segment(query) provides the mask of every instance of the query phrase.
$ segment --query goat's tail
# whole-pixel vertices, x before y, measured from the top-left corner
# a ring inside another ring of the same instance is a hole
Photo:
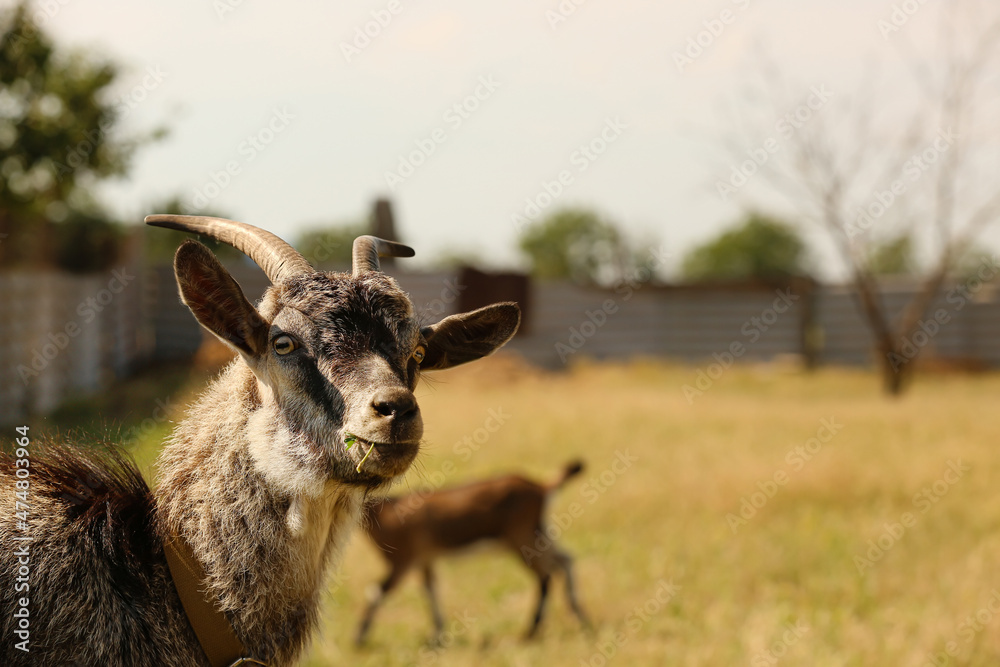
[[[549,485],[549,492],[554,491],[560,488],[569,480],[582,472],[585,466],[583,460],[573,460],[566,465],[563,472],[559,478]]]

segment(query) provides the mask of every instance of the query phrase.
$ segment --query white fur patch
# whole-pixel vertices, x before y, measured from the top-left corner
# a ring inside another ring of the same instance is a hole
[[[306,527],[306,519],[303,499],[299,495],[291,500],[286,517],[286,525],[290,533],[294,537],[300,537],[304,534]]]
[[[317,499],[324,491],[324,480],[292,458],[290,454],[294,435],[287,426],[277,406],[272,403],[265,403],[247,419],[247,437],[250,453],[257,468],[272,487],[292,497],[303,495]]]

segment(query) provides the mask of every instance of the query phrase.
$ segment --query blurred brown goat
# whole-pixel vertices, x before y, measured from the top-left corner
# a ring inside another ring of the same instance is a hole
[[[539,629],[552,575],[562,569],[566,578],[566,592],[570,607],[586,628],[591,626],[577,599],[571,570],[572,558],[554,543],[546,533],[543,515],[549,496],[571,478],[584,470],[581,462],[575,461],[568,464],[558,479],[548,484],[540,484],[516,475],[507,475],[454,488],[375,501],[365,508],[362,523],[369,536],[392,568],[366,608],[356,639],[358,645],[363,645],[378,606],[411,568],[422,568],[425,589],[429,599],[436,637],[442,633],[443,622],[434,587],[433,559],[488,539],[514,552],[538,578],[539,597],[527,638],[533,638]]]

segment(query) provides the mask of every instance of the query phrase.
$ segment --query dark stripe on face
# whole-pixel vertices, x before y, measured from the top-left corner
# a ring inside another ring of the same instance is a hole
[[[342,416],[342,407],[338,413],[337,408],[343,405],[343,401],[339,392],[320,371],[314,359],[303,356],[299,367],[303,377],[304,390],[322,409],[328,415],[339,420]]]

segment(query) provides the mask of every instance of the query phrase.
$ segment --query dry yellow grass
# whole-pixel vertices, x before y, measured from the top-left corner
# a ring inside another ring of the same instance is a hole
[[[584,458],[590,468],[553,499],[550,515],[561,515],[576,501],[585,511],[565,527],[560,542],[575,555],[581,599],[598,626],[595,636],[584,635],[567,609],[557,580],[540,641],[521,643],[536,594],[532,576],[510,555],[481,551],[438,563],[439,587],[448,627],[456,630],[445,650],[429,649],[430,620],[418,577],[412,575],[387,601],[375,621],[367,650],[351,646],[367,588],[384,574],[384,563],[362,535],[354,537],[326,599],[323,634],[314,641],[305,665],[606,665],[938,665],[1000,665],[1000,620],[989,607],[1000,609],[1000,504],[1000,458],[993,410],[1000,395],[1000,376],[922,376],[909,394],[897,402],[881,396],[875,374],[830,368],[811,375],[781,365],[735,367],[689,404],[681,387],[694,381],[698,369],[655,361],[577,366],[567,373],[544,374],[499,357],[434,376],[418,389],[426,424],[426,448],[398,492],[438,483],[453,484],[515,469],[540,479],[552,478],[570,458]],[[121,391],[122,433],[136,427],[152,408],[152,397],[170,397],[171,415],[144,434],[134,452],[147,470],[171,421],[183,417],[183,405],[204,382],[205,373],[193,375],[182,387],[180,370],[168,383],[142,377]],[[118,417],[110,405],[86,404],[62,417],[62,427],[85,423],[72,415],[100,415],[100,424]],[[858,563],[880,539],[888,548],[859,574]],[[744,500],[761,505],[743,524],[734,522]],[[488,435],[484,429],[491,410],[504,416],[503,426]],[[627,469],[615,464],[620,452],[636,459]],[[836,436],[820,429],[835,421]],[[441,477],[450,461],[456,472]]]
[[[442,482],[441,469],[450,460],[459,471],[443,480],[447,485],[515,469],[541,479],[550,478],[571,458],[583,457],[590,468],[556,497],[550,513],[560,515],[576,500],[586,511],[566,527],[561,542],[575,555],[581,598],[598,625],[595,636],[584,635],[567,609],[557,582],[541,640],[528,644],[519,642],[535,598],[534,580],[512,556],[485,551],[439,562],[439,587],[448,626],[457,630],[445,650],[425,645],[431,624],[417,576],[412,576],[388,600],[377,616],[368,648],[358,652],[350,645],[367,588],[384,574],[384,565],[362,535],[354,538],[327,599],[325,633],[314,642],[307,665],[603,665],[605,652],[622,665],[1000,665],[1000,621],[987,605],[1000,611],[1000,571],[1000,465],[992,409],[1000,392],[1000,375],[923,377],[903,400],[884,399],[872,373],[830,369],[811,375],[779,366],[733,368],[691,404],[680,389],[694,380],[696,369],[648,361],[619,365],[582,365],[565,374],[523,373],[502,359],[444,373],[418,391],[426,420],[426,449],[399,492]],[[483,428],[491,409],[508,417],[477,451],[455,445]],[[762,506],[742,524],[735,523],[743,498]],[[613,463],[624,452],[636,460],[626,469]],[[878,556],[859,574],[858,559]],[[833,420],[837,434],[821,430]],[[887,550],[868,552],[880,540]]]

